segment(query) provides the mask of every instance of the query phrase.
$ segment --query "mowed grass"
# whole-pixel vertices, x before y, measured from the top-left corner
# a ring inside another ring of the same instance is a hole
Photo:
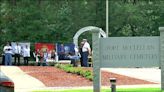
[[[123,88],[120,88],[119,90],[118,88],[116,92],[160,92],[164,92],[164,91],[160,91],[162,90],[159,88],[125,88],[127,89]],[[37,91],[32,91],[35,92],[93,92],[93,89],[73,89],[69,90],[71,89],[67,90],[66,89],[64,90],[53,90],[55,91],[51,90],[47,90]],[[110,88],[108,89],[102,89],[101,92],[111,92]]]

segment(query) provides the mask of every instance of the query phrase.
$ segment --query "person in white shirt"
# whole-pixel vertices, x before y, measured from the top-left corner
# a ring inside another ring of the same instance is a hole
[[[46,48],[43,52],[43,60],[42,64],[43,66],[47,66],[48,54],[48,50]]]
[[[28,65],[30,54],[30,49],[28,45],[26,45],[23,49],[22,54],[24,58],[24,65]]]
[[[74,54],[70,53],[71,54],[67,57],[71,60],[71,64],[73,64],[73,66],[78,66],[77,63],[77,61],[79,61],[81,57],[81,56],[77,47],[74,47],[75,53]]]
[[[83,39],[84,44],[82,48],[82,56],[83,60],[82,58],[83,61],[82,62],[84,67],[88,67],[88,56],[91,52],[90,44],[87,42],[87,39]]]
[[[5,45],[3,49],[5,56],[5,65],[7,66],[8,65],[12,65],[12,48],[9,43],[8,41],[6,45],[6,47]]]
[[[80,61],[82,68],[84,66],[83,63],[83,59],[82,48],[84,44],[83,40],[80,44],[79,51],[80,55],[81,55]]]
[[[20,61],[21,51],[21,47],[17,42],[16,45],[14,47],[14,65],[17,65],[15,64],[20,65]],[[18,64],[17,62],[18,60]]]

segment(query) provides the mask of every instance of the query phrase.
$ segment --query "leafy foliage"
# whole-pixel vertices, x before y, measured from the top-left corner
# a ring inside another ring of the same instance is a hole
[[[56,63],[55,67],[62,69],[68,73],[76,74],[86,78],[87,80],[88,78],[91,82],[93,79],[93,75],[91,71],[89,70],[84,70],[83,68],[73,67],[74,66],[67,64],[69,65],[57,64]]]
[[[106,9],[105,4],[106,6],[106,0],[1,0],[0,3],[0,48],[2,49],[6,41],[25,41],[33,43],[38,42],[44,42],[57,43],[55,42],[64,43],[68,43],[72,42],[72,39],[75,33],[80,29],[86,26],[97,26],[105,30],[106,26],[105,22],[106,16],[105,18]],[[159,34],[158,27],[164,25],[163,17],[164,17],[164,0],[109,0],[109,36],[158,36]],[[89,39],[89,42],[91,42],[91,33],[83,34],[79,39],[85,38]]]
[[[161,10],[163,6],[161,6],[164,2],[160,0],[158,1],[152,0],[124,0],[116,1],[112,0],[111,2],[110,0],[110,7],[111,5],[110,12],[110,28],[109,26],[110,30],[110,35],[113,36],[155,36],[159,35],[158,27],[159,27],[162,22],[158,21],[163,19],[162,18],[160,15],[163,11]],[[135,1],[135,3],[133,2]]]
[[[5,44],[6,41],[25,41],[33,43],[38,42],[47,42],[54,43],[58,42],[63,43],[68,43],[72,42],[72,39],[74,35],[80,28],[91,25],[98,26],[100,25],[95,25],[96,22],[98,24],[99,20],[96,18],[100,16],[101,15],[96,14],[97,0],[1,0],[0,3],[0,10],[1,8],[0,14],[1,12],[0,19],[0,36],[1,36],[0,40],[0,44],[4,44]],[[102,2],[104,1],[99,0],[97,1]],[[1,45],[1,49],[3,46]]]

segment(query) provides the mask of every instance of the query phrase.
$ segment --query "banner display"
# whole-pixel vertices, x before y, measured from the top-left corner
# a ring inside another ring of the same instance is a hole
[[[16,43],[18,43],[23,49],[27,44],[29,48],[30,46],[30,42],[15,42],[11,42],[11,46],[14,47],[16,46]]]
[[[24,47],[25,49],[25,47],[27,44],[30,49],[30,42],[15,42],[11,42],[11,44],[13,51],[15,50],[15,47],[17,43],[19,43],[17,44],[21,46],[21,51]],[[14,53],[14,52],[13,52],[13,53]]]
[[[74,46],[76,46],[72,43],[66,44],[56,44],[56,45],[49,43],[36,43],[35,46],[35,50],[36,52],[40,51],[41,53],[41,57],[43,53],[46,49],[48,51],[48,55],[49,57],[47,58],[51,59],[52,57],[52,51],[55,51],[55,54],[59,54],[54,56],[58,56],[59,61],[60,60],[68,60],[69,58],[67,56],[68,54],[76,52],[74,50]],[[56,46],[58,47],[55,47]]]
[[[35,46],[35,50],[36,52],[39,48],[40,51],[45,51],[47,49],[48,52],[55,50],[55,45],[50,43],[36,43]]]
[[[62,45],[65,47],[63,48],[65,53],[74,53],[75,52],[74,49],[75,45],[72,43],[68,43],[70,44],[59,44],[57,45],[58,53],[62,52]]]
[[[56,53],[55,49],[55,45],[51,43],[36,43],[35,46],[35,51],[37,54],[39,50],[40,54],[40,56],[43,57],[43,52],[47,50],[48,56],[47,60],[48,58],[49,60],[52,59],[54,59],[55,55],[55,51]]]
[[[72,43],[68,43],[70,44],[57,44],[57,51],[59,58],[59,60],[68,60],[69,58],[68,59],[67,55],[72,54],[76,53],[75,52],[74,49],[75,45]]]

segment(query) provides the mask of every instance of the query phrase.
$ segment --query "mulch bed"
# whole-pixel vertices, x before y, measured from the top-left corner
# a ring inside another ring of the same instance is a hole
[[[93,82],[75,74],[67,73],[64,71],[60,69],[50,66],[20,66],[19,68],[21,69],[28,74],[38,79],[44,83],[47,87],[77,87],[92,86],[93,84]],[[109,72],[102,71],[101,74],[102,75],[101,78],[102,78],[101,81],[103,86],[108,86],[110,85],[109,78],[113,78],[113,77],[117,79],[117,85],[130,85],[147,84],[155,84],[155,83],[142,80],[129,77],[122,75],[117,74]],[[90,70],[92,71],[92,68],[84,68]]]

